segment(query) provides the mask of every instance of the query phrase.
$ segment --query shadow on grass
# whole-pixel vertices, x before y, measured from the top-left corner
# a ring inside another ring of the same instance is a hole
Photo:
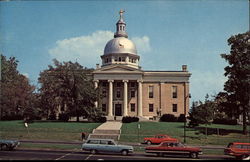
[[[242,130],[229,129],[217,128],[207,128],[207,135],[219,135],[217,134],[224,136],[222,135],[227,135],[231,133],[237,133],[242,134]],[[201,134],[205,135],[206,133],[206,127],[202,126],[190,127],[186,126],[186,131],[198,131],[194,134],[198,135],[196,134]],[[184,129],[184,126],[178,126],[178,128],[180,128]]]
[[[207,128],[207,135],[219,135],[217,134],[222,135],[227,135],[231,133],[237,133],[242,134],[242,130],[227,129],[217,128]],[[198,131],[200,132],[198,133],[205,134],[206,134],[206,127],[197,127],[193,128],[197,130]]]

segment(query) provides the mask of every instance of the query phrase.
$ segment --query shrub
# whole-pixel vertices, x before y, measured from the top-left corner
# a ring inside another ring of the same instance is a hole
[[[56,114],[50,114],[48,118],[48,120],[56,120]]]
[[[69,114],[65,113],[61,113],[60,115],[59,113],[59,120],[66,122],[69,120]]]
[[[185,119],[185,114],[180,114],[180,115],[177,120],[179,122],[185,122],[186,118]]]
[[[217,118],[213,120],[213,124],[222,124],[233,125],[237,125],[237,120],[235,119],[231,119],[221,118]]]
[[[160,118],[160,122],[175,122],[179,119],[176,117],[172,114],[163,114]]]
[[[122,118],[122,123],[126,123],[137,122],[139,121],[139,118],[137,117],[126,116]]]
[[[98,122],[103,123],[107,121],[106,117],[101,116],[103,117],[99,117],[95,119],[95,122]]]

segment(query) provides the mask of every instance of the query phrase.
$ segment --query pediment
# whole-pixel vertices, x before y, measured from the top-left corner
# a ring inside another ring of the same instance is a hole
[[[109,66],[100,68],[95,70],[95,72],[142,72],[141,70],[131,67],[119,65],[115,65],[113,66]]]

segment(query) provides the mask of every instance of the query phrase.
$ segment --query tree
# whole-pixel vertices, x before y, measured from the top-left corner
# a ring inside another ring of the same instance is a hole
[[[39,81],[41,84],[40,90],[41,94],[42,102],[46,104],[44,108],[48,114],[57,114],[61,111],[57,109],[60,108],[71,116],[76,116],[78,122],[80,116],[84,116],[90,118],[95,118],[98,114],[100,108],[95,108],[94,102],[97,100],[98,94],[98,90],[95,90],[94,85],[92,78],[88,76],[93,69],[83,68],[79,63],[65,62],[61,63],[55,59],[53,59],[55,67],[49,65],[49,69],[45,70],[40,73]]]
[[[29,82],[28,78],[21,74],[20,74],[18,70],[17,71],[18,61],[15,57],[11,57],[8,59],[3,55],[1,53],[1,78],[0,87],[1,91],[0,98],[0,103],[1,111],[0,120],[6,119],[10,120],[11,119],[22,119],[24,109],[30,106],[30,99],[32,96],[35,89],[35,87],[29,84]]]
[[[205,98],[205,102],[203,104],[201,101],[197,102],[193,102],[192,105],[191,113],[189,115],[190,122],[189,125],[192,126],[198,126],[200,124],[204,124],[206,125],[206,129],[205,131],[207,136],[207,125],[212,123],[212,122],[214,118],[216,108],[216,104],[213,100],[209,100],[209,95],[207,94]]]
[[[224,67],[225,73],[224,75],[228,77],[228,79],[225,83],[224,85],[224,89],[227,93],[227,100],[235,105],[233,108],[235,113],[236,112],[243,117],[243,134],[247,134],[247,116],[249,115],[250,109],[250,100],[249,96],[250,92],[250,33],[249,31],[245,33],[232,36],[228,39],[228,45],[231,46],[231,50],[229,54],[221,54],[221,57],[225,59],[229,64],[229,66]],[[249,116],[248,119],[250,119]]]
[[[197,102],[193,102],[192,105],[191,113],[189,113],[189,118],[192,122],[192,118],[194,121],[194,123],[199,124],[209,124],[213,121],[215,113],[216,108],[216,104],[213,100],[209,100],[209,95],[207,94],[205,98],[205,102],[203,104],[201,101]]]

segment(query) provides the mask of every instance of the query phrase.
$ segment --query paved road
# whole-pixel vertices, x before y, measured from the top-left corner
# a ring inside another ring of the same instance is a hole
[[[82,151],[78,149],[65,151],[53,150],[45,150],[43,149],[39,150],[25,149],[17,148],[16,150],[12,151],[0,151],[0,160],[191,160],[187,157],[173,156],[158,157],[152,154],[153,155],[147,154],[149,155],[142,153],[135,153],[131,155],[125,156],[123,156],[119,154],[91,154],[86,152],[82,152]],[[192,160],[208,159],[211,160],[234,160],[234,158],[229,156],[223,155],[200,155],[199,159],[190,159]]]

